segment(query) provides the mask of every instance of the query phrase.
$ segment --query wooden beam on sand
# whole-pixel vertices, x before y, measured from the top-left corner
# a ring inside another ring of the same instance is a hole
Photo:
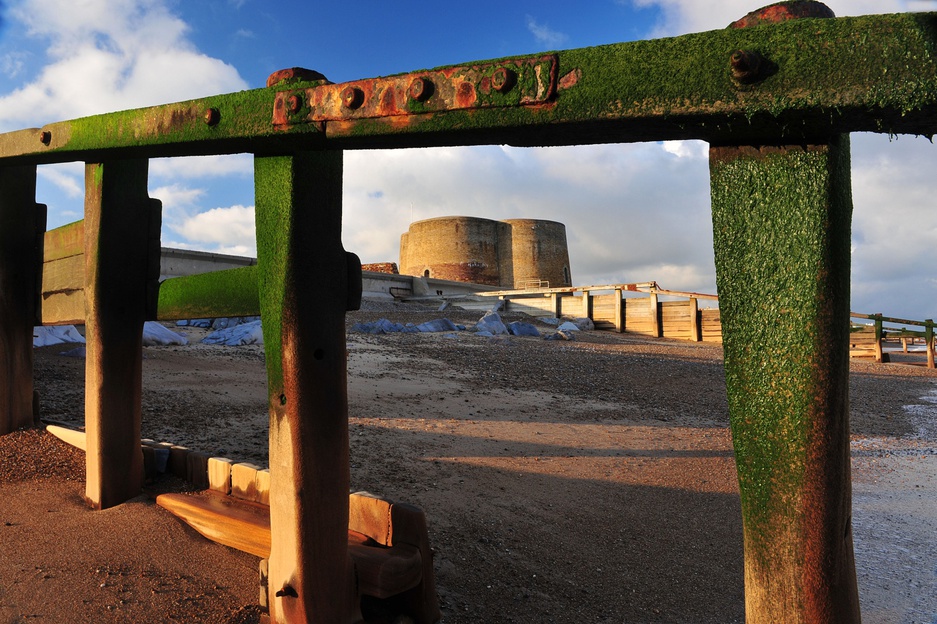
[[[140,444],[142,377],[142,327],[147,314],[148,284],[152,275],[152,235],[160,204],[147,196],[147,160],[129,160],[87,164],[85,171],[85,223],[84,227],[86,355],[85,416],[87,436],[87,468],[86,499],[93,508],[102,509],[119,504],[139,494],[143,479],[143,458]]]
[[[349,471],[345,313],[356,291],[360,299],[360,261],[350,261],[341,243],[342,152],[330,151],[281,156],[255,156],[255,191],[259,286],[268,380],[269,417],[270,499],[272,536],[268,583],[271,620],[280,624],[294,623],[329,624],[351,621],[358,608],[354,603],[354,576],[347,547]],[[352,264],[358,266],[355,276],[349,275]]]

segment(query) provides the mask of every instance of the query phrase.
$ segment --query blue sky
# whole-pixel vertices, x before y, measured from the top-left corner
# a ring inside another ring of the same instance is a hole
[[[597,0],[573,3],[555,0],[404,4],[367,1],[353,3],[247,0],[9,0],[0,3],[0,132],[93,114],[263,86],[269,72],[296,65],[316,69],[336,82],[505,56],[718,29],[762,4],[761,0]],[[353,152],[345,154],[344,244],[367,262],[398,260],[399,237],[411,220],[458,214],[495,218],[544,218],[566,223],[574,282],[578,285],[656,280],[665,288],[715,292],[706,144],[689,142],[536,149],[489,147]],[[924,139],[853,135],[853,310],[922,319],[937,316],[937,275],[929,263],[937,240],[936,182],[937,148]],[[163,245],[232,253],[254,254],[252,164],[248,156],[151,161],[150,194],[164,203]],[[82,218],[82,165],[41,166],[37,201],[49,204],[50,228]],[[937,10],[937,1],[832,0],[828,3],[838,15]]]

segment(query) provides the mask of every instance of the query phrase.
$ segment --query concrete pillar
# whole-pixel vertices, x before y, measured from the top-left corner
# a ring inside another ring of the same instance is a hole
[[[85,272],[86,370],[85,413],[87,437],[87,468],[86,499],[92,507],[102,509],[117,505],[139,494],[143,479],[143,456],[140,443],[142,376],[142,328],[146,316],[151,257],[151,229],[155,204],[147,196],[147,160],[123,160],[85,165]]]
[[[851,192],[848,136],[837,136],[812,145],[711,147],[710,158],[715,255],[723,330],[727,390],[740,489],[744,529],[746,612],[749,624],[856,623],[860,621],[852,539],[849,441],[848,378]]]
[[[341,243],[342,152],[316,152],[276,157],[255,157],[255,189],[259,285],[268,377],[270,478],[271,550],[269,561],[269,605],[271,620],[277,623],[343,623],[353,619],[354,579],[347,553],[349,470],[345,312],[356,286],[349,279],[350,263]]]
[[[33,425],[33,351],[32,340],[33,328],[37,323],[37,304],[41,279],[42,249],[42,234],[45,228],[45,206],[35,204],[36,178],[36,166],[0,167],[0,435]]]

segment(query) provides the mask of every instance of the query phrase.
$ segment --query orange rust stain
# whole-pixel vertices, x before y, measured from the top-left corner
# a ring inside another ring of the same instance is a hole
[[[577,68],[565,74],[559,81],[558,84],[558,89],[567,89],[575,86],[582,77],[582,73],[581,69]]]

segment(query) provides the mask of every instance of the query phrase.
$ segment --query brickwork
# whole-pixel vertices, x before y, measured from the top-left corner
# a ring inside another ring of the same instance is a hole
[[[401,236],[400,274],[411,275],[513,288],[519,280],[537,279],[549,282],[552,286],[571,286],[571,280],[565,228],[563,224],[550,221],[523,219],[499,221],[472,217],[456,216],[436,218],[412,223],[408,232]]]

